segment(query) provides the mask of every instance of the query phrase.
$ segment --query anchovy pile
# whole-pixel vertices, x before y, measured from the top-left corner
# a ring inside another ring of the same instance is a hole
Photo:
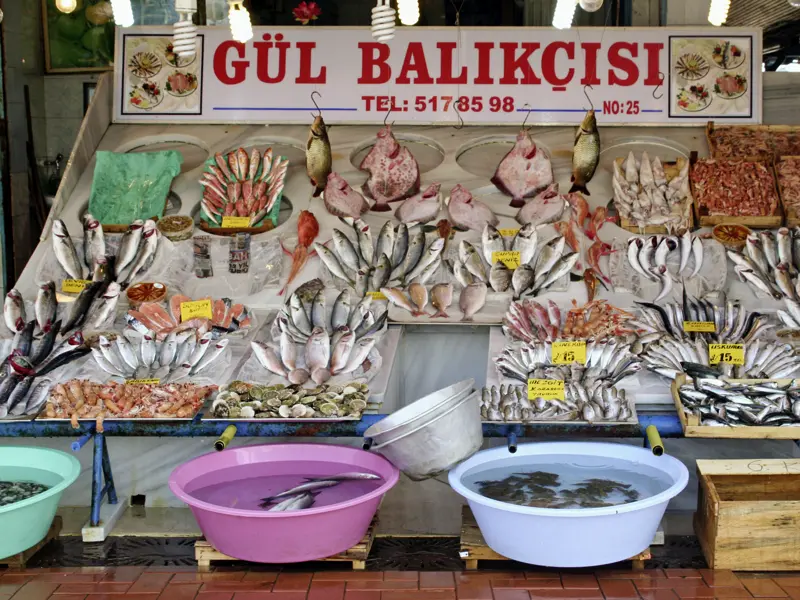
[[[637,342],[628,342],[621,338],[609,338],[604,340],[587,342],[586,351],[586,364],[552,365],[552,345],[548,342],[534,342],[507,346],[494,360],[498,371],[503,376],[525,382],[529,379],[554,379],[583,384],[586,388],[592,388],[596,382],[601,381],[615,385],[625,378],[634,375],[642,369],[642,359],[633,352],[637,349]]]
[[[800,386],[795,379],[783,385],[773,381],[758,383],[724,381],[709,374],[679,386],[678,392],[685,414],[698,416],[702,426],[800,426]]]
[[[800,358],[794,352],[792,344],[760,340],[745,345],[744,365],[734,365],[727,363],[719,363],[716,369],[712,368],[712,372],[720,376],[737,379],[752,378],[763,378],[770,379],[792,377],[800,368]],[[673,380],[681,372],[691,372],[687,369],[699,369],[703,372],[707,371],[709,364],[708,342],[698,337],[694,341],[676,340],[665,336],[654,343],[650,343],[642,356],[648,369]]]
[[[155,221],[149,219],[145,221],[139,220],[134,221],[123,235],[116,256],[106,254],[107,247],[101,223],[88,212],[83,219],[83,256],[79,256],[64,222],[60,220],[54,220],[52,229],[54,254],[69,278],[83,280],[87,278],[86,274],[93,275],[93,281],[98,281],[98,271],[103,273],[101,280],[118,281],[122,289],[127,288],[137,276],[144,274],[152,265],[155,259],[160,236]]]
[[[800,300],[800,278],[797,273],[800,268],[800,226],[793,229],[781,228],[775,233],[771,231],[763,231],[748,235],[743,252],[728,250],[727,255],[734,264],[735,273],[755,291],[777,299],[786,298],[793,300]]]
[[[33,482],[22,482],[0,481],[0,507],[15,503],[37,495],[49,489],[49,486]]]
[[[314,478],[306,478],[306,483],[300,484],[290,489],[275,495],[261,499],[260,508],[268,508],[268,512],[282,512],[296,510],[300,510],[311,507],[314,503],[316,495],[323,489],[330,488],[349,481],[378,481],[383,479],[379,476],[371,473],[361,472],[355,472]]]
[[[99,336],[97,345],[91,349],[94,360],[102,370],[114,376],[130,379],[158,379],[160,384],[174,383],[190,376],[196,376],[213,364],[224,352],[228,344],[228,339],[214,341],[212,332],[207,332],[199,337],[196,329],[189,329],[179,332],[172,330],[162,342],[157,341],[157,336],[153,332],[143,335],[139,341],[130,333],[132,340],[118,334],[113,342],[103,335]]]
[[[483,389],[480,410],[483,421],[524,422],[547,421],[573,421],[584,420],[590,423],[599,422],[621,422],[634,420],[634,401],[626,398],[625,390],[619,390],[606,382],[596,381],[590,386],[572,382],[565,385],[565,400],[537,398],[529,401],[526,386],[512,385],[493,386]]]
[[[641,318],[629,323],[643,331],[641,340],[644,345],[660,339],[665,335],[677,340],[690,340],[701,338],[713,343],[748,343],[762,336],[775,327],[768,317],[757,312],[751,312],[741,306],[738,301],[723,301],[717,305],[705,299],[688,298],[685,294],[683,304],[673,303],[658,305],[651,303],[635,302],[641,309]],[[684,332],[684,321],[714,322],[715,326],[715,333]]]
[[[627,243],[627,259],[630,265],[638,274],[647,279],[659,282],[662,287],[652,302],[657,302],[671,293],[674,280],[684,275],[690,278],[696,276],[702,267],[704,252],[702,240],[699,236],[694,236],[687,230],[681,237],[673,236],[635,236],[630,238]],[[674,251],[679,251],[680,260],[678,270],[674,273],[670,272],[667,263],[668,256]],[[692,270],[687,270],[692,258]]]
[[[404,285],[416,281],[424,285],[440,267],[445,240],[439,236],[428,245],[424,229],[417,227],[409,228],[404,222],[395,227],[388,220],[381,229],[374,246],[369,225],[361,219],[346,218],[341,219],[353,228],[356,238],[355,243],[337,228],[333,230],[333,250],[317,242],[312,245],[331,274],[354,289],[360,298],[368,291],[377,291],[391,282],[400,282]]]
[[[480,251],[471,243],[465,240],[461,241],[458,248],[458,256],[449,267],[459,283],[465,287],[474,283],[483,282],[487,284],[496,292],[504,292],[512,288],[515,299],[525,295],[534,295],[545,290],[571,271],[581,254],[575,252],[564,253],[567,238],[558,235],[540,248],[538,244],[538,233],[535,225],[530,223],[523,226],[511,241],[507,242],[493,225],[487,224],[483,230]],[[519,266],[512,271],[501,261],[493,261],[493,253],[513,250],[519,253]]]

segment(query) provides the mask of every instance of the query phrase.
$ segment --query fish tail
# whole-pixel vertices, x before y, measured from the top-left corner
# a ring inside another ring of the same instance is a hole
[[[312,195],[312,197],[319,197],[321,194],[323,190],[323,188],[316,187]]]
[[[441,310],[440,310],[430,316],[432,317],[430,318],[449,318],[449,315],[445,312]]]
[[[472,322],[473,320],[473,318],[474,317],[465,315],[461,320],[463,322]]]
[[[572,179],[572,185],[568,193],[580,192],[586,195],[586,196],[590,196],[590,193],[587,188],[585,183],[579,183],[575,181],[574,176]]]

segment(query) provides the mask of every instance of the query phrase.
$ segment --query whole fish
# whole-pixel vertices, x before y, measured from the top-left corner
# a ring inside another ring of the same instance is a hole
[[[327,314],[325,296],[325,290],[320,290],[315,297],[312,303],[310,315],[310,319],[312,327],[327,329]]]
[[[552,240],[541,249],[535,267],[535,276],[536,284],[534,289],[538,289],[543,286],[539,284],[552,270],[561,258],[566,244],[566,240],[562,235]]]
[[[130,343],[124,336],[118,335],[115,339],[118,352],[128,368],[135,370],[140,365],[134,349]]]
[[[529,224],[535,227],[540,225],[553,223],[559,220],[566,209],[567,203],[563,196],[558,193],[558,183],[553,183],[524,205],[514,217],[520,224]]]
[[[142,364],[147,367],[151,367],[156,360],[157,352],[157,346],[154,335],[143,335],[140,345],[139,353],[142,360]]]
[[[468,241],[462,240],[459,244],[458,250],[459,260],[473,276],[482,281],[487,281],[487,276],[483,262],[477,249]],[[490,260],[488,264],[493,264]]]
[[[117,258],[115,268],[115,277],[118,279],[126,267],[130,266],[136,256],[143,234],[144,221],[140,220],[136,220],[130,224],[126,233],[124,233],[117,252]]]
[[[637,237],[633,237],[627,241],[627,254],[628,262],[635,271],[648,279],[652,279],[652,275],[645,272],[639,261],[639,257],[643,249],[646,242],[641,238]]]
[[[751,269],[738,265],[733,268],[742,281],[746,281],[762,292],[778,300],[783,299],[783,294],[779,292],[774,291],[768,282],[763,277],[763,276],[752,269]]]
[[[327,128],[321,115],[317,115],[314,119],[309,131],[306,152],[306,168],[311,183],[314,188],[313,197],[317,197],[324,191],[332,166],[332,156],[331,147],[327,132]]]
[[[374,256],[380,257],[385,255],[391,259],[395,241],[395,231],[391,221],[387,221],[381,229],[378,236]]]
[[[761,231],[759,234],[759,238],[761,242],[764,254],[766,257],[770,267],[775,268],[780,262],[778,255],[778,246],[775,237],[771,231]]]
[[[319,233],[319,224],[317,220],[310,211],[302,210],[298,218],[297,228],[298,236],[298,241],[294,249],[291,253],[281,245],[284,252],[292,256],[292,261],[290,271],[285,284],[278,294],[279,296],[284,294],[286,290],[305,265],[309,257],[308,249],[313,241]]]
[[[398,288],[381,288],[380,290],[391,303],[410,312],[413,316],[417,316],[417,310],[415,307],[406,296],[402,289]]]
[[[37,377],[45,375],[55,370],[60,367],[80,358],[91,352],[91,349],[85,346],[79,346],[79,347],[68,350],[60,354],[39,367],[36,373]]]
[[[421,271],[412,281],[416,283],[424,285],[430,280],[437,271],[441,265],[442,261],[441,256],[439,256],[430,264]]]
[[[37,324],[36,320],[30,320],[21,331],[16,334],[12,343],[12,354],[23,356],[28,356],[32,349],[34,331]]]
[[[503,292],[507,291],[511,284],[512,280],[512,272],[503,262],[498,260],[492,266],[489,275],[489,282],[492,288],[496,292]]]
[[[475,314],[480,311],[486,302],[487,288],[485,284],[481,283],[477,283],[468,286],[462,289],[459,300],[459,306],[463,315],[462,321],[472,321]]]
[[[77,298],[72,304],[68,318],[61,330],[61,334],[64,335],[75,329],[80,328],[89,315],[89,310],[91,306],[98,289],[102,286],[102,282],[92,282],[83,289]]]
[[[352,225],[356,234],[358,242],[358,247],[364,266],[372,265],[374,252],[373,244],[370,227],[360,218],[358,219],[351,219]]]
[[[428,302],[428,290],[423,284],[414,282],[409,286],[408,290],[411,301],[416,309],[412,314],[414,316],[421,316],[426,314],[424,310]]]
[[[25,405],[24,401],[29,391],[34,380],[34,377],[26,376],[18,383],[8,397],[6,404],[8,414],[14,415],[17,410],[21,407],[24,409]]]
[[[26,402],[18,404],[15,410],[9,412],[10,416],[33,415],[37,415],[49,396],[50,389],[53,384],[52,380],[46,378],[44,379],[38,379],[36,384],[30,393]]]
[[[600,140],[594,110],[588,110],[579,128],[577,129],[574,144],[572,162],[572,174],[571,178],[572,186],[569,192],[581,192],[588,196],[590,195],[587,185],[592,178],[599,162],[600,150]]]
[[[793,263],[792,242],[792,236],[790,230],[784,227],[779,229],[777,232],[777,244],[778,258],[781,264],[786,265],[791,275],[797,273]]]
[[[344,270],[336,255],[330,250],[321,244],[314,242],[313,247],[322,261],[328,269],[332,275],[341,279],[352,286],[354,282]]]
[[[93,272],[95,265],[100,258],[104,258],[106,253],[106,245],[102,226],[98,220],[94,218],[91,214],[87,213],[83,218],[84,248],[84,258],[86,266]]]
[[[370,336],[366,336],[357,341],[351,352],[347,363],[340,373],[346,374],[355,371],[361,366],[367,358],[370,352],[378,340]]]
[[[672,277],[665,265],[661,265],[652,268],[652,272],[656,275],[661,282],[661,290],[653,301],[655,303],[667,296],[672,291]]]
[[[537,251],[538,237],[538,233],[535,225],[531,223],[524,224],[515,236],[511,244],[511,250],[520,252],[520,265],[529,265],[533,260]]]
[[[775,281],[778,288],[786,298],[795,299],[795,291],[789,269],[789,264],[783,263],[776,266],[773,272]]]
[[[227,337],[216,342],[213,348],[209,349],[198,363],[192,367],[191,373],[196,374],[202,371],[219,358],[226,348],[229,342]]]
[[[439,258],[444,247],[445,240],[441,238],[437,238],[430,246],[426,252],[423,255],[417,264],[411,271],[406,273],[405,278],[408,282],[417,277],[425,269]]]
[[[412,272],[419,262],[425,250],[425,245],[426,241],[424,231],[420,228],[416,233],[411,236],[406,254],[401,267],[394,271],[393,275],[401,280],[405,280],[406,274]]]
[[[97,296],[95,303],[90,311],[93,317],[91,323],[92,327],[99,328],[111,317],[115,314],[116,308],[121,292],[121,286],[115,282],[108,283],[107,289],[102,294]],[[100,289],[97,294],[101,294]]]
[[[17,289],[12,289],[6,296],[4,303],[4,321],[6,325],[11,332],[19,332],[25,327],[25,310],[24,299]]]
[[[292,324],[304,335],[310,335],[312,328],[311,322],[306,312],[301,299],[298,294],[292,294],[289,301],[289,316],[290,314]]]
[[[392,266],[390,257],[386,254],[378,254],[379,258],[376,267],[371,276],[369,290],[378,290],[387,284],[391,277]]]
[[[158,358],[160,366],[168,366],[172,364],[177,354],[178,346],[176,339],[176,332],[173,330],[162,343],[159,351]]]
[[[317,369],[327,368],[330,360],[330,338],[327,332],[321,328],[315,328],[309,337],[304,350],[306,368],[311,372]]]
[[[356,341],[356,334],[353,332],[345,332],[337,341],[332,350],[330,361],[330,370],[333,375],[338,374],[345,366]]]
[[[494,252],[500,252],[505,250],[505,243],[503,238],[495,227],[491,224],[487,223],[482,233],[482,245],[483,255],[487,263],[491,265],[494,263],[492,256]]]
[[[192,366],[188,363],[183,363],[176,368],[171,370],[167,376],[161,379],[160,383],[163,384],[174,383],[189,376],[192,371]]]
[[[487,223],[497,226],[499,220],[488,205],[473,198],[472,194],[458,183],[451,191],[446,203],[449,220],[456,226],[477,231],[482,231]]]
[[[315,500],[314,494],[310,493],[302,493],[287,498],[273,507],[269,508],[268,512],[282,512],[305,509],[313,505]],[[260,505],[262,508],[266,508],[270,504],[268,503]]]
[[[473,276],[463,263],[457,257],[452,264],[452,271],[457,281],[463,288],[475,282],[474,281]]]
[[[339,484],[340,480],[318,479],[306,483],[300,484],[290,489],[268,497],[262,498],[260,502],[267,504],[273,503],[278,500],[317,490],[328,488]]]
[[[332,234],[333,243],[340,263],[344,266],[354,271],[358,270],[360,266],[359,261],[359,256],[350,240],[340,231],[334,228]]]
[[[516,269],[515,269],[512,276],[511,285],[514,292],[514,299],[518,299],[528,290],[532,287],[535,280],[535,273],[533,268],[528,264],[522,264]]]
[[[409,233],[407,225],[404,223],[400,223],[395,232],[395,238],[394,243],[390,257],[393,269],[396,270],[402,266],[409,247]]]
[[[127,288],[133,281],[135,277],[145,272],[148,264],[155,256],[158,244],[158,234],[154,220],[147,219],[143,227],[142,241],[140,245],[138,253],[131,264],[126,276],[120,284],[123,289]]]
[[[699,272],[702,266],[703,262],[703,246],[701,238],[695,237],[692,243],[692,253],[694,261],[694,268],[691,274],[691,277],[695,277]]]
[[[70,278],[80,280],[84,279],[84,271],[73,243],[66,226],[62,220],[57,219],[53,221],[52,230],[54,252],[59,263]]]
[[[369,311],[373,300],[372,296],[366,295],[358,303],[349,316],[347,324],[350,329],[354,330],[358,327],[362,320]]]
[[[40,329],[45,333],[50,330],[53,324],[57,310],[57,306],[56,291],[54,282],[50,281],[40,286],[35,303],[34,308],[37,323]]]
[[[445,312],[452,303],[453,297],[453,286],[450,282],[446,284],[438,284],[432,287],[430,292],[431,300],[431,305],[438,311],[431,316],[431,318],[449,318],[449,315]]]
[[[29,357],[30,363],[34,366],[41,364],[51,353],[55,344],[55,341],[61,326],[61,320],[55,322],[52,328],[46,333],[44,335],[38,345],[32,352]]]
[[[366,472],[347,472],[334,475],[329,475],[312,478],[305,478],[309,481],[350,481],[367,480],[374,481],[384,479],[379,475]]]
[[[257,360],[264,368],[273,373],[281,376],[286,377],[287,373],[280,359],[277,355],[274,350],[263,343],[258,341],[251,341],[251,347]]]
[[[424,190],[409,198],[402,202],[395,212],[395,217],[403,223],[427,223],[435,219],[441,208],[440,183],[434,183]]]
[[[689,258],[692,252],[692,237],[691,233],[688,229],[681,235],[680,242],[680,264],[678,274],[682,274],[688,265]]]
[[[351,297],[350,288],[345,288],[337,297],[332,310],[330,328],[332,332],[342,326],[347,325],[350,313]]]
[[[762,242],[756,234],[752,234],[747,236],[745,247],[745,254],[757,267],[763,276],[769,273],[771,269],[764,252]]]
[[[562,277],[570,272],[580,256],[578,252],[565,255],[557,261],[544,279],[538,278],[534,286],[534,291],[542,290],[547,288]]]

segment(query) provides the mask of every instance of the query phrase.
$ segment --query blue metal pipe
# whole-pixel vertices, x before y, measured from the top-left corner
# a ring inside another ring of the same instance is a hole
[[[75,441],[71,442],[71,449],[73,452],[77,452],[91,439],[94,434],[93,431],[91,431],[84,434]]]

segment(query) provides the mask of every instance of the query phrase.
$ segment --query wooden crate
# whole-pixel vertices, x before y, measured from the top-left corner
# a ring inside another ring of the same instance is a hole
[[[464,561],[466,570],[477,570],[479,561],[506,561],[511,560],[493,551],[486,543],[469,506],[465,505],[462,508],[462,522],[460,538],[460,556]],[[649,548],[631,559],[633,570],[644,570],[644,563],[652,557]]]
[[[756,157],[740,157],[743,161],[752,162],[761,162],[768,163],[769,170],[772,174],[778,200],[776,208],[772,215],[760,216],[716,215],[709,215],[706,208],[700,206],[700,200],[691,179],[691,172],[697,159],[697,155],[694,151],[691,158],[692,166],[690,170],[690,184],[691,194],[694,199],[695,222],[701,227],[711,227],[721,224],[735,224],[742,225],[752,228],[777,228],[783,225],[784,217],[784,212],[778,189],[777,176],[772,158]],[[726,160],[729,158],[723,158],[719,160]]]
[[[714,140],[714,132],[718,130],[727,129],[736,129],[743,130],[760,131],[768,133],[792,133],[800,135],[800,126],[792,125],[729,125],[715,126],[714,121],[708,121],[706,128],[706,138],[709,150],[709,155],[713,158],[737,158],[720,154],[717,150]],[[773,148],[773,150],[760,155],[763,158],[775,158],[778,154],[777,150]]]
[[[713,569],[734,569],[738,571],[787,571],[800,569],[800,460],[795,459],[759,460],[697,460],[699,486],[697,511],[694,516],[694,527],[708,565]]]
[[[62,528],[62,516],[55,516],[45,537],[38,543],[32,547],[20,553],[1,559],[0,560],[0,566],[4,566],[15,569],[21,569],[26,567],[28,561],[40,550],[52,540],[58,538]]]
[[[715,426],[704,426],[700,424],[700,419],[696,415],[686,414],[677,389],[686,382],[687,377],[681,373],[671,384],[672,395],[685,437],[709,438],[748,439],[775,439],[800,440],[800,427],[762,426],[743,426],[737,427]],[[752,379],[748,380],[730,380],[748,383],[754,383],[768,381],[761,379]],[[793,381],[790,379],[771,380],[783,385]]]
[[[787,227],[792,227],[800,225],[800,213],[792,207],[788,206],[787,201],[787,195],[780,183],[778,172],[778,168],[781,162],[787,159],[791,159],[799,163],[800,163],[800,156],[783,156],[777,158],[775,162],[775,172],[779,195],[786,217],[785,222]],[[793,198],[791,199],[800,202],[800,198]]]
[[[322,559],[318,562],[351,562],[353,570],[365,570],[366,562],[376,536],[375,534],[378,522],[378,517],[376,513],[365,535],[359,543],[342,553]],[[240,561],[235,558],[218,551],[204,538],[195,542],[195,557],[198,563],[198,569],[202,571],[210,569],[212,563],[223,561]]]
[[[642,234],[650,235],[670,233],[664,225],[652,225],[645,227],[643,231],[633,222],[625,218],[620,215],[620,227],[632,233],[641,235]],[[669,182],[679,174],[682,166],[681,162],[687,159],[681,158],[674,162],[666,162],[662,163]],[[690,194],[684,201],[682,209],[686,210],[688,205],[688,230],[694,229],[694,221],[693,200]],[[622,165],[626,159],[625,157],[619,157],[614,160],[618,165]]]

